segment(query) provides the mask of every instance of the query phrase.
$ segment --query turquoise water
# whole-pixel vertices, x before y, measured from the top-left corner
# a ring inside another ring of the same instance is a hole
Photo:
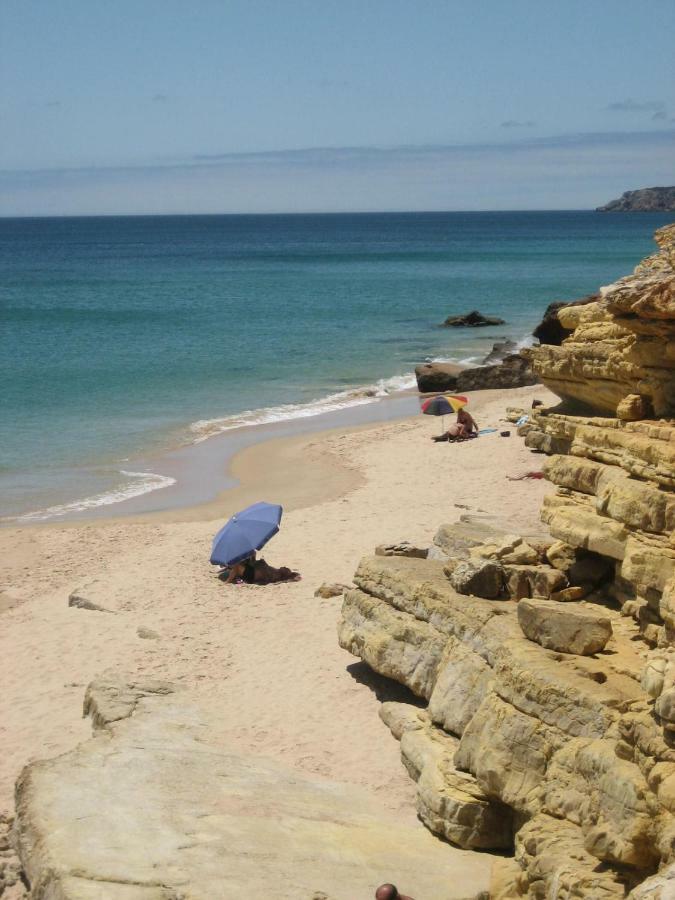
[[[0,378],[0,516],[13,516],[88,498],[91,505],[110,501],[110,491],[142,491],[162,485],[148,473],[134,473],[133,458],[238,425],[302,416],[343,405],[377,402],[360,389],[380,394],[409,384],[413,366],[427,358],[479,361],[495,339],[525,339],[551,300],[576,298],[624,274],[653,249],[652,232],[672,215],[537,212],[258,216],[128,217],[45,219],[0,219]],[[448,315],[476,308],[508,320],[499,328],[457,331],[436,327]]]

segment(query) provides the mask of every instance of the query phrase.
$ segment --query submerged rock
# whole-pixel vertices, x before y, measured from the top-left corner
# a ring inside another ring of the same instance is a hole
[[[466,314],[460,315],[450,316],[442,323],[444,327],[479,327],[500,325],[505,324],[505,320],[495,317],[485,316],[476,309]]]

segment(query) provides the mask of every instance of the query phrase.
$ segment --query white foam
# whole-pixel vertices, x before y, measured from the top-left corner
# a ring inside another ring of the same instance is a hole
[[[531,348],[536,344],[536,340],[532,334],[528,334],[516,342],[518,350]]]
[[[130,483],[124,484],[109,491],[66,504],[54,506],[13,517],[15,521],[40,521],[73,513],[85,511],[121,502],[160,489],[164,488],[176,483],[174,478],[153,473],[135,472],[120,470],[120,474],[137,480]]]
[[[417,384],[413,372],[403,375],[381,380],[376,384],[339,392],[301,404],[286,404],[253,410],[248,410],[228,416],[196,421],[190,425],[191,432],[196,435],[193,442],[198,443],[218,434],[235,429],[311,417],[331,412],[372,403],[395,392],[412,388]]]

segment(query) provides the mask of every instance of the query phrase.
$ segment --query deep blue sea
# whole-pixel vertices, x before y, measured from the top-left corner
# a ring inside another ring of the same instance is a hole
[[[550,301],[580,297],[626,273],[654,248],[652,232],[673,214],[568,212],[473,213],[138,217],[0,219],[0,517],[11,517],[76,504],[93,506],[162,486],[161,477],[134,471],[133,457],[204,438],[227,428],[302,416],[345,405],[377,402],[377,396],[413,383],[413,366],[427,358],[480,361],[495,339],[525,339]],[[438,328],[445,316],[476,309],[508,320],[498,328],[462,330]]]

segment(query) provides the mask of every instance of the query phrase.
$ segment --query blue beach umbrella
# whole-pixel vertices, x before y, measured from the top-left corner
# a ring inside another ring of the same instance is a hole
[[[283,510],[281,506],[264,502],[258,502],[232,516],[224,526],[218,531],[213,540],[210,563],[227,566],[232,565],[245,559],[255,551],[260,549],[278,532]]]

